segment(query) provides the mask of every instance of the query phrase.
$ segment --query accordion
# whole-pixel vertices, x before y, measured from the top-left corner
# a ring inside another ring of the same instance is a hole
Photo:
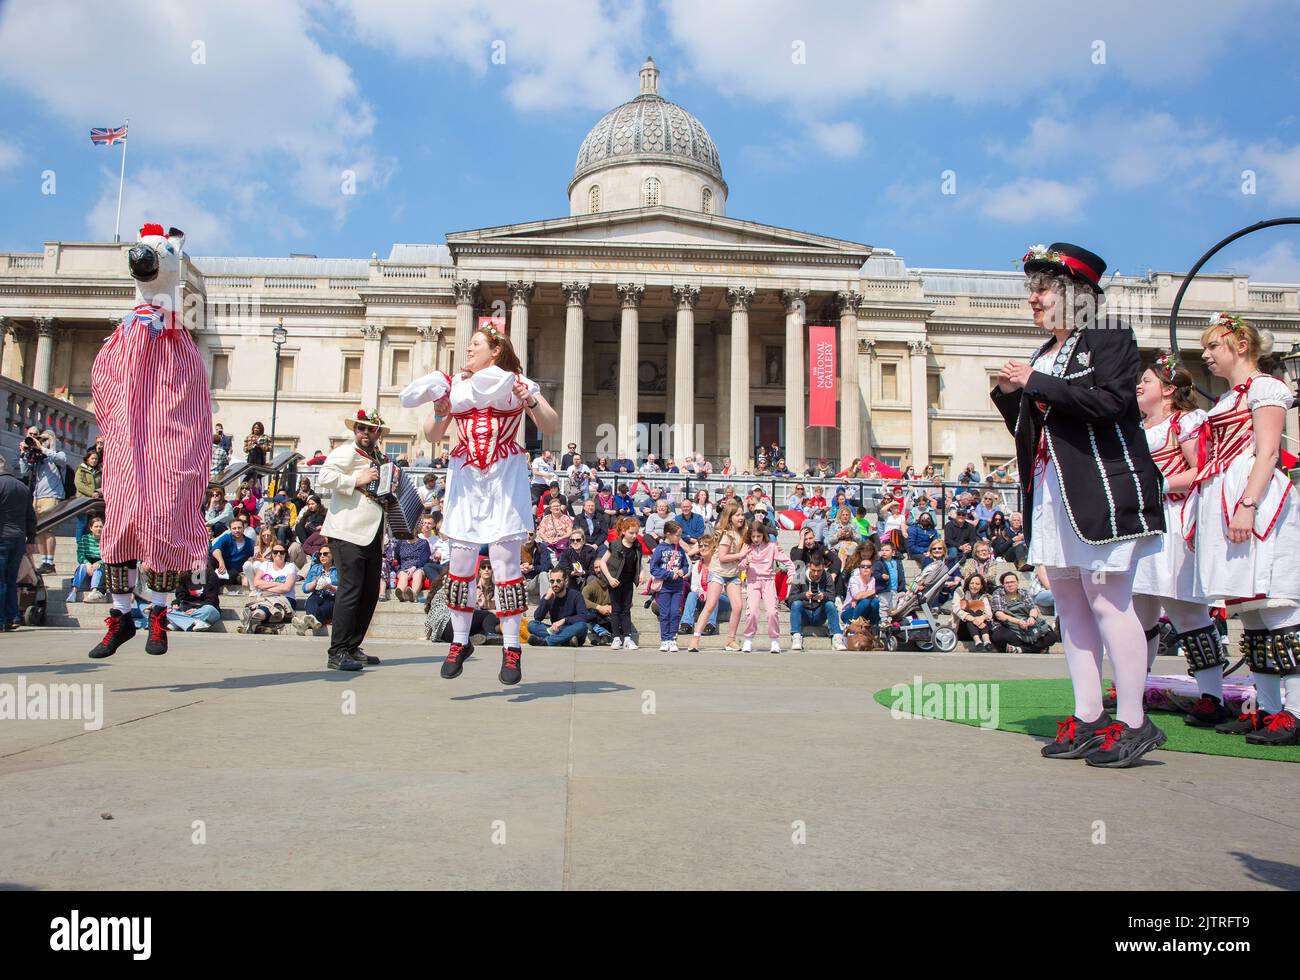
[[[390,536],[396,539],[410,540],[416,537],[419,521],[423,513],[423,503],[414,485],[404,472],[392,462],[378,463],[378,478],[366,485],[365,492],[384,508],[386,522]]]

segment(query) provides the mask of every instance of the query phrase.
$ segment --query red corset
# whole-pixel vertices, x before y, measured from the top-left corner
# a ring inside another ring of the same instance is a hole
[[[1234,387],[1237,397],[1231,410],[1218,414],[1209,416],[1206,425],[1208,433],[1208,442],[1205,459],[1197,474],[1197,484],[1223,473],[1238,456],[1254,448],[1253,413],[1244,403],[1251,380]]]
[[[1190,467],[1183,453],[1179,437],[1181,413],[1174,413],[1169,422],[1169,429],[1165,444],[1151,453],[1153,460],[1166,479],[1188,471]],[[1171,500],[1180,500],[1187,496],[1186,492],[1165,494]]]
[[[460,413],[452,413],[461,439],[450,455],[462,457],[467,465],[485,469],[503,459],[524,451],[517,441],[517,435],[523,414],[523,409],[503,410],[492,408],[476,408]]]

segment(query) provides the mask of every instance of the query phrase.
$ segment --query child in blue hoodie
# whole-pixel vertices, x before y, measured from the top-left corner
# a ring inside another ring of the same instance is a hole
[[[660,652],[678,652],[676,638],[680,625],[685,597],[689,589],[691,574],[689,559],[680,544],[681,526],[675,521],[668,521],[665,525],[661,542],[651,554],[650,573],[653,580],[662,583],[658,593],[661,641]]]

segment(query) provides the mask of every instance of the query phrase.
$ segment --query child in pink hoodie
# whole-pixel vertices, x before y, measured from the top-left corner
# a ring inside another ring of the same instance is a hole
[[[765,607],[769,636],[771,640],[771,653],[781,653],[778,601],[775,584],[776,566],[778,561],[788,566],[792,564],[790,557],[778,544],[769,538],[770,529],[761,521],[752,522],[746,532],[750,551],[740,563],[746,572],[747,614],[744,629],[742,652],[752,652],[752,640],[757,630],[760,604]]]

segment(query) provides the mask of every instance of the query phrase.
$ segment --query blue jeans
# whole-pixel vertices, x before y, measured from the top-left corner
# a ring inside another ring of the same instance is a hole
[[[21,560],[26,551],[26,540],[19,537],[0,538],[0,625],[15,624],[19,623],[17,579]]]
[[[843,633],[839,613],[832,600],[827,600],[817,607],[807,608],[804,600],[796,600],[791,603],[791,630],[793,634],[801,634],[804,626],[826,624],[832,637]]]
[[[683,608],[681,620],[693,626],[696,621],[701,601],[696,592],[693,591],[687,595]],[[719,600],[708,620],[708,624],[716,627],[720,614],[724,617],[729,619],[731,610],[730,602],[724,591],[719,596]]]
[[[169,623],[183,631],[193,631],[197,622],[205,622],[211,625],[220,620],[221,616],[220,611],[211,605],[205,605],[183,612],[175,610],[169,611],[168,617]]]
[[[1054,597],[1050,589],[1041,589],[1033,598],[1034,603],[1046,612],[1055,612]]]
[[[567,623],[557,631],[552,632],[551,627],[544,622],[533,620],[528,623],[529,641],[530,645],[542,645],[553,646],[566,645],[571,638],[587,635],[588,623],[584,621]]]
[[[880,620],[879,603],[878,597],[872,596],[863,598],[852,604],[846,604],[842,616],[843,620],[848,621],[865,616],[872,625],[878,625]]]
[[[72,587],[73,591],[88,589],[99,589],[102,580],[103,568],[102,564],[92,573],[88,571],[88,566],[84,563],[77,566],[73,576]]]

